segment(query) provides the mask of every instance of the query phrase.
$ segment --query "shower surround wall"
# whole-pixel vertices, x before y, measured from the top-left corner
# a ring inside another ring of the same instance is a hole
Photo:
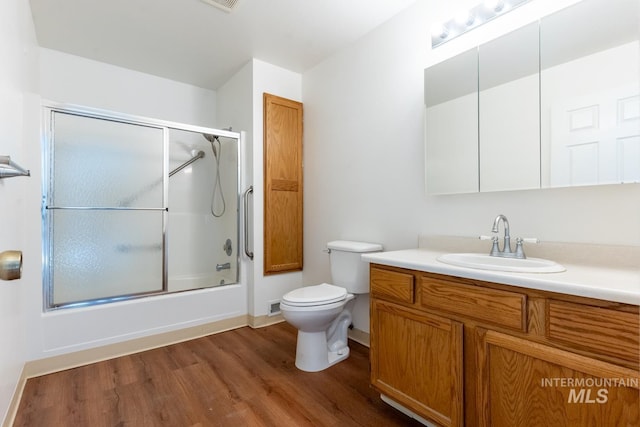
[[[41,245],[39,205],[41,195],[40,140],[36,137],[27,142],[33,177],[25,187],[25,209],[29,214],[25,221],[25,234],[31,261],[26,261],[24,276],[30,277],[32,284],[26,292],[25,309],[26,335],[30,337],[27,343],[27,360],[41,359],[177,330],[192,327],[204,334],[209,330],[204,325],[224,320],[224,327],[246,324],[247,306],[247,286],[240,284],[69,310],[60,310],[43,314],[42,279],[40,259]],[[177,122],[215,128],[216,96],[215,92],[46,49],[40,49],[40,91],[43,99]]]
[[[239,247],[238,234],[238,190],[237,186],[238,174],[238,152],[236,140],[226,137],[220,137],[214,142],[216,151],[214,156],[211,143],[200,134],[189,131],[171,129],[169,134],[169,169],[171,170],[193,157],[194,152],[203,152],[205,156],[169,178],[168,292],[173,292],[207,286],[236,283],[237,263]],[[229,255],[225,249],[227,239],[230,244]],[[216,167],[220,167],[219,180],[216,175]],[[216,156],[221,159],[216,162]]]

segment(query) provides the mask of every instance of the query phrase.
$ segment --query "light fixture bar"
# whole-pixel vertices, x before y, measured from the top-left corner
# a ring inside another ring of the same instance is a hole
[[[237,1],[238,0],[202,0],[203,2],[216,7],[228,13],[230,13],[236,5]]]
[[[505,14],[531,0],[486,0],[482,3],[477,5],[467,12],[463,12],[454,18],[442,24],[434,24],[431,34],[432,49],[490,21],[497,17]]]

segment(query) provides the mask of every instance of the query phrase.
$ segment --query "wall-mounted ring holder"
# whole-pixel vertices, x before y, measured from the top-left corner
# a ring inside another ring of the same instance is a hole
[[[22,251],[11,250],[0,253],[0,280],[13,280],[21,278],[22,268]]]
[[[10,156],[6,155],[0,155],[0,178],[6,178],[18,176],[30,176],[30,171],[23,168],[11,160]]]

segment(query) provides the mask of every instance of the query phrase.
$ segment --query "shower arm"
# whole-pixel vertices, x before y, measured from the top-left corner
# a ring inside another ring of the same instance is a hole
[[[183,169],[190,165],[199,159],[204,157],[204,155],[205,155],[203,151],[199,151],[196,155],[182,164],[171,171],[169,173],[169,178]]]

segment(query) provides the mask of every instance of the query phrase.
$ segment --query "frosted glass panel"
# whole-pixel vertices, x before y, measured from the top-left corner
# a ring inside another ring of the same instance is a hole
[[[57,210],[50,212],[52,229],[51,254],[53,289],[53,304],[56,305],[80,301],[162,291],[163,275],[162,230],[163,211],[96,211]]]
[[[98,207],[163,207],[163,130],[159,128],[55,112],[53,118],[54,134],[53,147],[52,178],[55,183],[55,189],[50,196],[50,204],[54,206]]]

